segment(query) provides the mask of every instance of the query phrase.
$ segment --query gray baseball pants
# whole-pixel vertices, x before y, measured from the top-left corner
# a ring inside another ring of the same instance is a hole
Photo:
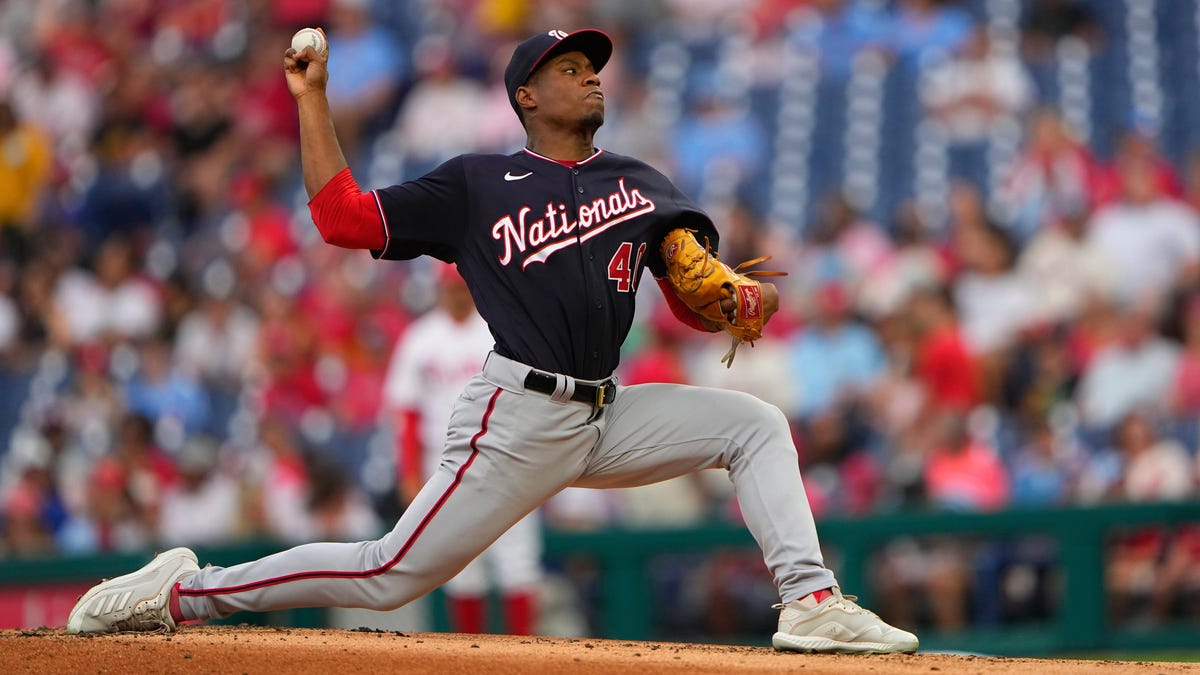
[[[385,610],[399,607],[435,589],[457,573],[519,519],[565,487],[615,488],[645,485],[703,469],[727,468],[746,524],[762,550],[784,603],[837,584],[831,571],[825,568],[786,418],[777,408],[743,392],[670,384],[619,386],[614,402],[602,408],[524,390],[528,366],[492,353],[455,404],[441,465],[391,531],[378,540],[355,543],[311,543],[230,568],[208,567],[180,583],[180,608],[187,619],[220,618],[241,610],[258,612],[301,607],[330,606]]]

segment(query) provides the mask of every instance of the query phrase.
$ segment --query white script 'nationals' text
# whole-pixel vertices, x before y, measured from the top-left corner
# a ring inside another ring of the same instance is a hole
[[[625,178],[620,178],[617,191],[609,195],[579,206],[574,220],[569,219],[566,204],[547,203],[541,219],[529,222],[533,208],[527,206],[520,209],[514,222],[512,215],[506,216],[492,226],[492,239],[503,243],[503,251],[497,260],[507,267],[516,255],[522,255],[529,251],[522,261],[522,269],[535,262],[544,262],[554,253],[587,240],[618,224],[654,211],[656,205],[635,188],[626,189]],[[576,237],[575,233],[577,229],[583,233]]]

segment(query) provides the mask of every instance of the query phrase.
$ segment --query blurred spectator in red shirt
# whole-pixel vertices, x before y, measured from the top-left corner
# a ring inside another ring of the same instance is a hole
[[[230,202],[241,229],[238,239],[245,241],[237,252],[239,263],[239,273],[245,280],[262,281],[275,264],[287,257],[298,253],[299,249],[293,232],[290,210],[274,196],[272,178],[260,169],[250,168],[235,175],[228,184]]]
[[[294,299],[270,287],[260,290],[258,306],[262,319],[257,354],[263,369],[264,378],[260,392],[259,415],[281,415],[294,420],[299,419],[308,409],[325,405],[325,395],[318,383],[316,369],[316,344],[315,327],[298,307]]]
[[[241,152],[253,172],[261,174],[270,181],[286,175],[294,168],[298,152],[296,143],[298,124],[294,101],[283,78],[279,74],[280,44],[288,45],[289,35],[288,31],[270,31],[251,42],[239,77],[233,82],[234,88],[232,99],[237,102],[230,110],[235,136],[241,145]],[[315,22],[299,25],[321,25]],[[275,187],[269,181],[266,187]]]
[[[1007,506],[1010,496],[1008,473],[996,450],[970,435],[964,416],[949,412],[938,420],[938,442],[927,458],[924,473],[924,492],[929,503],[940,509],[962,511],[995,511]]]
[[[1112,161],[1099,168],[1094,191],[1094,203],[1099,206],[1121,199],[1129,187],[1128,164],[1143,164],[1147,167],[1150,182],[1156,193],[1177,199],[1183,196],[1183,186],[1178,173],[1168,158],[1162,155],[1156,137],[1144,130],[1134,127],[1126,130],[1120,135]]]
[[[1183,345],[1172,381],[1170,396],[1170,410],[1173,416],[1181,420],[1189,420],[1194,426],[1200,415],[1200,295],[1194,295],[1184,303],[1181,317]]]
[[[113,32],[95,30],[101,23],[102,10],[98,4],[91,3],[39,4],[43,11],[35,22],[34,40],[59,70],[83,76],[92,88],[102,91],[113,83],[117,75],[117,49],[119,41],[109,42],[114,36]],[[125,35],[124,29],[117,34]]]
[[[307,26],[320,26],[325,24],[333,0],[268,0],[269,13],[272,23],[279,28],[286,30],[292,30]]]
[[[914,293],[908,309],[918,335],[914,360],[914,374],[923,387],[930,412],[951,411],[964,414],[979,402],[977,373],[960,327],[948,288],[923,288]]]

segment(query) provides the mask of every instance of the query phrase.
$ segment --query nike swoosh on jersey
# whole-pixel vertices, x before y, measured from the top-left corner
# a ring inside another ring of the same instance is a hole
[[[528,177],[532,175],[532,171],[522,175],[514,175],[507,171],[504,176],[505,181],[518,181]]]

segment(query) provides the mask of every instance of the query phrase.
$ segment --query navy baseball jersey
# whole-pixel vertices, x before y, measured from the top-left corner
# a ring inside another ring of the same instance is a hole
[[[420,179],[375,191],[384,222],[387,244],[372,254],[384,259],[411,259],[423,254],[456,263],[495,339],[498,354],[543,370],[589,380],[606,378],[617,368],[622,344],[632,324],[638,279],[647,265],[657,277],[665,273],[658,245],[674,227],[692,228],[715,249],[719,239],[710,219],[686,198],[662,173],[636,159],[601,150],[572,167],[526,150],[510,155],[466,155],[455,157]]]

